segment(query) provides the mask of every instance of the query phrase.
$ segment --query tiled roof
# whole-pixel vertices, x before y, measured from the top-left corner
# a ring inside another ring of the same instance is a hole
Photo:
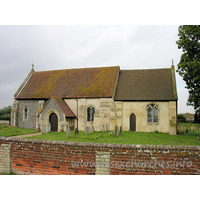
[[[56,103],[64,114],[65,114],[66,117],[76,117],[72,110],[70,108],[65,101],[64,101],[60,98],[56,97],[52,97],[55,101]]]
[[[29,80],[19,94],[14,98],[19,99],[38,99],[45,98],[47,99],[53,96],[64,98],[74,98],[105,97],[112,97],[114,93],[116,82],[118,76],[119,70],[119,66],[115,67],[107,67],[89,68],[75,69],[59,70],[38,72],[34,72]]]
[[[173,82],[173,72],[171,68],[166,68],[168,69],[159,69],[137,70],[121,70],[119,74],[119,78],[116,90],[115,96],[115,100],[125,100],[130,101],[128,100],[137,101],[141,101],[148,100],[146,101],[161,100],[173,100],[177,99],[175,90],[176,90],[176,84],[174,80]]]
[[[50,97],[50,98],[47,102],[44,107],[40,112],[40,113],[44,112],[42,111],[47,107],[49,102],[53,99],[60,109],[65,115],[67,117],[71,118],[75,118],[76,116],[67,104],[62,98],[56,97]]]

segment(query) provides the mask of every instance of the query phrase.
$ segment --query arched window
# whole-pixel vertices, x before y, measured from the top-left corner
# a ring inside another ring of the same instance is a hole
[[[87,121],[94,121],[95,108],[91,106],[87,108]]]
[[[25,105],[24,110],[24,119],[27,120],[28,116],[28,110],[27,105]]]
[[[149,104],[147,107],[147,122],[150,123],[158,123],[158,106],[154,104]]]

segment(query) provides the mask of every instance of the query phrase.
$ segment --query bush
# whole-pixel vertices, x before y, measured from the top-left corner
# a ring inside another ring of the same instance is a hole
[[[179,124],[181,122],[186,122],[186,118],[184,114],[178,114],[178,120],[177,118]]]

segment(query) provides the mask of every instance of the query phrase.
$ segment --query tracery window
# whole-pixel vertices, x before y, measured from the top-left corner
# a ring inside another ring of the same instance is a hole
[[[158,106],[154,104],[149,104],[147,107],[147,122],[150,123],[158,123]]]
[[[94,121],[95,108],[91,106],[87,108],[87,121]]]

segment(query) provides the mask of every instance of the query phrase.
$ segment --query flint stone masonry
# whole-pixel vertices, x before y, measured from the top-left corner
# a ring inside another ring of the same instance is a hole
[[[39,100],[18,100],[18,105],[19,109],[18,109],[19,111],[17,117],[17,126],[21,127],[22,128],[26,128],[35,129],[36,127],[36,113],[38,106],[38,104]],[[28,112],[27,116],[27,120],[24,120],[23,118],[24,112],[24,108],[26,104],[27,106]]]
[[[58,112],[60,117],[60,121],[64,121],[63,113],[60,109],[58,105],[57,105],[53,99],[53,97],[47,105],[46,105],[41,114],[41,121],[44,121],[44,117],[46,113],[53,109],[57,111]]]
[[[153,175],[158,174],[162,175],[166,174],[179,175],[200,175],[200,146],[192,146],[148,145],[131,145],[113,144],[91,143],[68,142],[62,141],[47,141],[30,139],[18,138],[0,137],[0,144],[1,149],[0,153],[1,157],[0,162],[1,170],[6,169],[8,173],[10,166],[12,171],[18,174],[42,174],[46,175],[61,174],[71,175],[75,174],[90,175],[100,174],[123,175]],[[145,163],[148,165],[142,165]],[[149,165],[146,163],[152,163]]]
[[[9,173],[11,170],[11,144],[1,144],[0,153],[0,173]]]

